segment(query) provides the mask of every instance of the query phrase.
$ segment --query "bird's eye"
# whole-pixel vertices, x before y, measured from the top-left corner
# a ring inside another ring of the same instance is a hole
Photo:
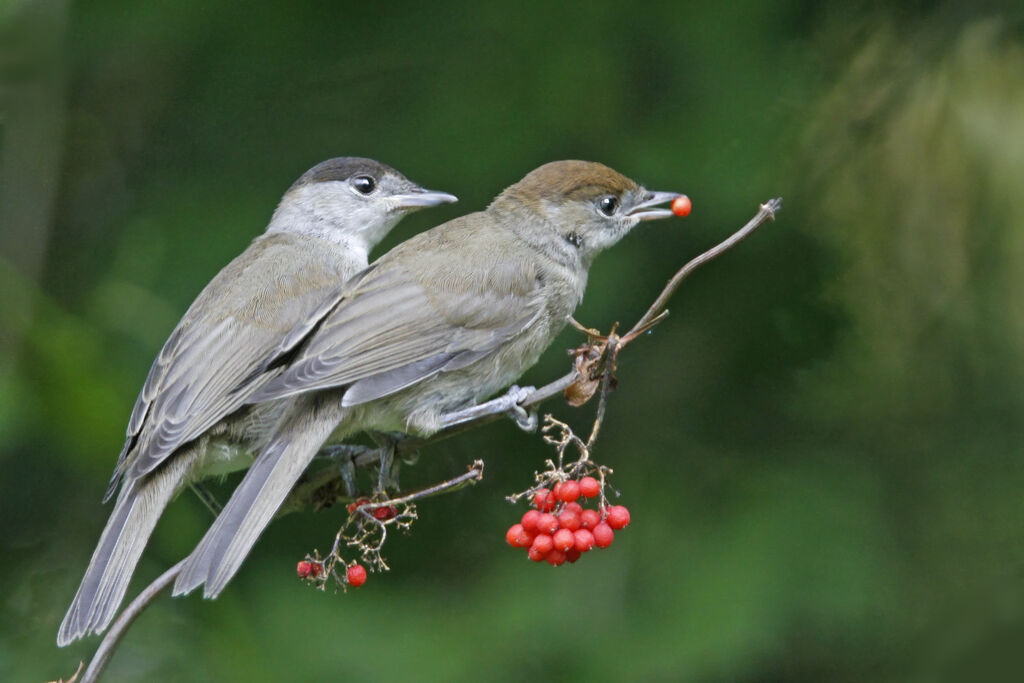
[[[619,201],[617,197],[610,195],[599,198],[598,203],[599,210],[606,216],[612,216],[617,210],[619,205]]]
[[[376,181],[370,176],[363,175],[353,178],[351,182],[353,187],[362,194],[367,195],[373,192],[376,187]]]

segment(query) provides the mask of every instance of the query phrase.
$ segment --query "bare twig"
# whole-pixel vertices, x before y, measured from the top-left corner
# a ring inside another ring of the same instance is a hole
[[[120,641],[131,624],[149,605],[159,594],[173,582],[184,565],[186,560],[182,560],[171,568],[166,571],[148,586],[126,607],[112,624],[102,640],[80,683],[94,683],[99,677]]]
[[[744,226],[725,240],[691,260],[674,275],[646,312],[628,332],[620,337],[613,332],[606,337],[573,321],[574,325],[591,336],[591,346],[601,352],[592,366],[597,373],[591,379],[600,379],[600,395],[597,413],[590,435],[585,443],[573,435],[572,440],[584,455],[580,462],[585,462],[600,430],[606,408],[607,396],[614,383],[613,374],[618,352],[667,316],[666,305],[684,279],[695,270],[738,244],[768,220],[772,220],[782,205],[782,198],[775,198],[761,205],[757,214]],[[92,683],[96,681],[131,623],[177,576],[185,561],[183,560],[152,582],[122,612],[103,639],[82,679],[82,683]],[[316,499],[316,493],[342,477],[339,468],[325,468],[296,487],[281,510],[281,515],[300,509]],[[428,438],[410,438],[402,440],[394,447],[396,455],[411,454],[426,446],[488,423],[500,417],[505,411],[498,410],[436,433]],[[528,409],[564,392],[582,378],[577,363],[573,369],[562,377],[533,391],[518,404]],[[376,507],[433,495],[470,483],[481,476],[474,463],[469,472],[453,480],[394,500],[371,504]],[[357,467],[372,464],[380,459],[380,449],[368,449],[352,458]],[[604,475],[611,470],[600,468],[603,504]],[[550,428],[562,424],[546,415]],[[567,441],[560,446],[559,457],[568,445]]]

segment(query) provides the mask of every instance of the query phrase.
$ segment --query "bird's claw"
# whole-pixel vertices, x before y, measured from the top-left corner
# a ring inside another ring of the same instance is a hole
[[[506,412],[516,423],[519,428],[527,432],[531,432],[535,431],[538,425],[538,417],[536,411],[530,411],[520,404],[536,391],[535,387],[520,387],[514,384],[509,390],[504,398],[508,400],[509,405]]]

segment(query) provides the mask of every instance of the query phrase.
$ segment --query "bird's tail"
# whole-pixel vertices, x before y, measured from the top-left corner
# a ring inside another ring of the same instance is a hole
[[[186,561],[175,583],[173,595],[183,595],[205,583],[204,597],[215,599],[238,570],[261,533],[269,523],[306,467],[334,430],[344,413],[339,400],[325,403],[309,397],[297,401],[279,423],[269,442],[252,465],[215,522]]]
[[[92,633],[100,633],[108,626],[125,595],[132,575],[151,534],[165,507],[178,490],[183,478],[184,468],[177,463],[171,463],[168,467],[128,484],[119,497],[104,529],[79,588],[58,632],[57,645],[63,646]]]

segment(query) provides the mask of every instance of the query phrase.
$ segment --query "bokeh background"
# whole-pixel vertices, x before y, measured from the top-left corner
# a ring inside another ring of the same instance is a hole
[[[158,349],[197,291],[262,229],[282,192],[305,169],[330,155],[366,155],[386,161],[424,185],[457,193],[461,203],[408,218],[378,252],[440,221],[483,207],[493,195],[540,163],[561,158],[598,159],[656,189],[687,191],[696,207],[689,218],[646,225],[597,262],[578,319],[601,328],[634,321],[678,266],[738,228],[770,196],[786,198],[779,220],[697,274],[674,296],[669,320],[625,354],[596,458],[609,466],[634,520],[612,548],[570,567],[536,566],[504,545],[504,531],[519,513],[502,498],[525,487],[550,450],[537,437],[500,422],[431,448],[402,477],[408,487],[435,483],[483,457],[487,479],[475,488],[423,503],[413,536],[388,543],[392,571],[345,595],[313,591],[294,578],[295,561],[329,544],[343,511],[293,515],[274,524],[220,600],[162,598],[135,624],[108,669],[110,681],[448,680],[885,681],[1020,680],[1024,608],[1024,16],[1020,3],[749,2],[426,3],[4,0],[0,16],[0,680],[37,681],[68,677],[98,639],[57,650],[54,636],[110,509],[99,504],[137,392]],[[138,589],[188,552],[210,521],[195,497],[183,494],[159,526],[133,584]],[[567,331],[525,380],[539,385],[562,374],[579,334]],[[545,408],[583,430],[593,413],[552,401]]]

